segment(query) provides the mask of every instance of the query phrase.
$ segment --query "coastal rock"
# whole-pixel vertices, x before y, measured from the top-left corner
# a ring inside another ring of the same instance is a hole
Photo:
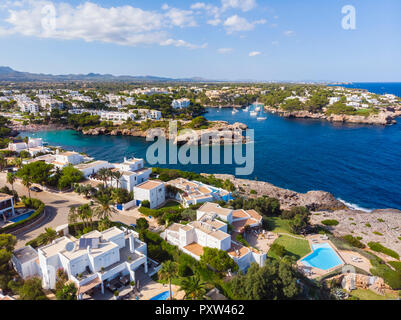
[[[372,114],[368,116],[356,115],[351,115],[337,114],[327,115],[324,113],[313,113],[306,110],[294,111],[290,112],[270,107],[265,107],[265,110],[270,112],[277,113],[286,118],[296,118],[315,119],[319,119],[326,120],[331,122],[342,123],[364,124],[371,125],[391,125],[396,123],[395,118],[401,116],[401,110],[395,108],[389,108],[381,110],[376,114]]]
[[[338,200],[330,193],[322,191],[310,191],[304,194],[290,190],[277,187],[267,182],[243,179],[236,178],[235,176],[226,174],[215,174],[214,176],[219,179],[230,180],[235,186],[237,190],[241,190],[241,193],[245,194],[249,197],[255,197],[266,196],[278,199],[280,202],[282,209],[288,209],[295,206],[306,206],[310,211],[327,210],[337,210],[344,209],[345,205],[340,201]],[[249,191],[254,190],[258,193],[255,195],[251,195]],[[209,174],[201,174],[207,176]]]

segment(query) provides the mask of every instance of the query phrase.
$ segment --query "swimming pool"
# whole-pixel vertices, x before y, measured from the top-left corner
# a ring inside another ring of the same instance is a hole
[[[320,244],[312,244],[312,248],[313,252],[303,259],[301,261],[304,265],[317,268],[324,270],[327,270],[342,264],[343,262],[337,254],[330,245],[329,243],[322,243]]]
[[[35,211],[33,210],[31,211],[30,211],[24,214],[18,216],[11,219],[8,220],[15,223],[26,219],[30,217]]]
[[[169,297],[169,291],[164,291],[166,292],[163,292],[151,298],[150,300],[167,300]],[[173,296],[173,291],[172,294]]]

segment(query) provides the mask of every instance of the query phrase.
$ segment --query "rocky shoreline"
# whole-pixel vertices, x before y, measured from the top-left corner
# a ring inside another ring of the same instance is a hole
[[[288,209],[297,206],[304,206],[313,211],[327,210],[332,211],[346,209],[345,204],[335,198],[331,193],[323,191],[310,191],[306,193],[300,193],[290,190],[277,187],[267,182],[236,178],[234,175],[224,174],[215,174],[214,176],[219,179],[230,180],[239,191],[248,197],[253,198],[264,196],[272,197],[278,199],[283,209]],[[255,190],[256,194],[251,194],[251,190]],[[206,176],[210,174],[202,174]]]
[[[180,134],[176,137],[170,137],[169,133],[167,128],[159,128],[163,136],[165,136],[167,140],[174,139],[174,143],[179,144],[183,144],[190,140],[196,143],[202,143],[202,137],[209,135],[212,136],[214,135],[222,137],[218,142],[223,143],[225,139],[233,143],[245,143],[248,141],[242,135],[242,130],[246,130],[248,128],[245,124],[237,122],[231,125],[225,121],[213,121],[213,128],[199,130],[195,130],[190,133],[184,134]],[[96,136],[100,135],[123,136],[131,136],[144,138],[152,134],[151,128],[145,131],[134,128],[130,129],[122,129],[116,128],[111,130],[103,127],[89,129],[79,128],[78,129],[82,134]]]
[[[59,130],[73,129],[72,127],[67,125],[53,124],[32,124],[24,125],[18,122],[14,122],[9,126],[13,131],[18,132],[24,131],[27,132],[52,131]]]
[[[389,108],[386,110],[382,110],[377,114],[373,114],[366,117],[358,115],[327,115],[324,113],[314,113],[307,111],[294,111],[290,112],[270,107],[265,107],[265,110],[269,112],[278,114],[283,117],[288,118],[294,118],[315,119],[324,120],[335,123],[365,124],[370,125],[391,125],[397,123],[396,118],[401,116],[401,109]]]

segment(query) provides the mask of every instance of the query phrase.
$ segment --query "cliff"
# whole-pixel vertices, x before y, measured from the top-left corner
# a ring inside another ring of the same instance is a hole
[[[283,209],[288,209],[295,206],[306,206],[310,211],[329,210],[338,210],[346,208],[344,204],[338,200],[330,193],[322,191],[310,191],[306,193],[300,193],[290,190],[277,187],[267,182],[244,179],[239,179],[232,175],[222,174],[215,174],[214,177],[225,180],[227,179],[231,181],[240,192],[248,197],[255,197],[266,196],[278,199]],[[250,194],[251,189],[252,190],[256,191],[256,194]],[[202,174],[207,176],[209,174]]]

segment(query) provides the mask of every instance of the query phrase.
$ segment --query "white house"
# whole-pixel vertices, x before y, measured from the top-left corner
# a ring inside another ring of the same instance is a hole
[[[150,203],[150,207],[151,209],[155,208],[159,206],[165,202],[165,184],[161,181],[154,180],[150,180],[145,182],[134,187],[134,198],[137,202],[137,204],[147,199]]]
[[[202,203],[210,201],[215,201],[222,200],[226,201],[230,200],[230,192],[223,189],[210,186],[197,181],[190,181],[186,179],[182,178],[178,178],[167,182],[168,185],[172,185],[182,191],[176,195],[176,199],[182,203],[184,207],[188,207],[191,205]]]
[[[84,160],[84,156],[76,152],[71,151],[63,152],[59,152],[59,150],[57,150],[55,156],[55,160],[51,163],[57,167],[63,168],[64,167],[71,164],[72,165],[76,165],[82,163]]]
[[[128,190],[129,192],[133,191],[135,186],[144,182],[148,180],[152,172],[152,168],[144,168],[144,160],[135,158],[129,159],[124,158],[124,162],[119,164],[113,164],[114,168],[112,171],[119,171],[122,175],[119,181],[119,187]],[[112,179],[108,184],[112,185],[113,187],[117,187],[117,183],[115,179]]]
[[[74,166],[74,167],[82,172],[85,178],[87,178],[92,175],[95,174],[101,169],[105,168],[106,169],[110,169],[115,167],[107,161],[92,161],[94,162],[82,163]]]
[[[133,231],[122,228],[113,227],[102,232],[96,230],[83,235],[79,240],[70,235],[63,236],[55,240],[50,244],[38,248],[36,256],[30,249],[24,249],[30,252],[29,261],[33,259],[38,259],[39,263],[39,269],[36,275],[42,277],[42,284],[45,289],[54,289],[56,284],[56,278],[57,272],[60,268],[68,275],[68,279],[74,282],[78,288],[78,297],[81,298],[82,294],[96,287],[104,294],[104,287],[112,280],[121,276],[128,276],[131,281],[135,281],[136,275],[140,268],[146,273],[148,272],[147,257],[147,245],[139,239],[138,233]],[[15,252],[16,265],[22,262],[18,252]]]
[[[8,150],[20,153],[22,151],[26,151],[30,153],[33,156],[40,152],[45,152],[49,151],[47,149],[43,147],[43,142],[41,138],[29,138],[28,143],[23,142],[9,143],[8,148]]]
[[[24,279],[35,276],[41,276],[41,272],[40,267],[38,263],[38,252],[29,245],[14,251],[12,257],[11,261],[15,269],[20,276]]]
[[[190,103],[190,100],[186,98],[181,98],[183,99],[177,99],[173,100],[172,104],[171,104],[174,109],[178,109],[185,108],[189,107]]]
[[[162,234],[165,240],[178,247],[184,252],[199,260],[204,252],[204,247],[214,248],[226,251],[230,257],[234,260],[242,271],[246,271],[252,263],[256,263],[263,267],[266,259],[266,253],[250,247],[246,247],[239,243],[233,240],[231,235],[227,233],[227,224],[222,221],[233,221],[234,231],[242,227],[247,224],[251,226],[258,226],[261,221],[261,217],[256,211],[252,210],[247,211],[243,210],[235,210],[233,215],[233,210],[222,208],[216,204],[212,203],[206,203],[197,210],[197,220],[184,225],[176,223],[167,228]]]
[[[0,194],[0,216],[5,222],[7,218],[8,218],[15,215],[14,206],[14,200],[13,196],[7,194],[1,193]]]

